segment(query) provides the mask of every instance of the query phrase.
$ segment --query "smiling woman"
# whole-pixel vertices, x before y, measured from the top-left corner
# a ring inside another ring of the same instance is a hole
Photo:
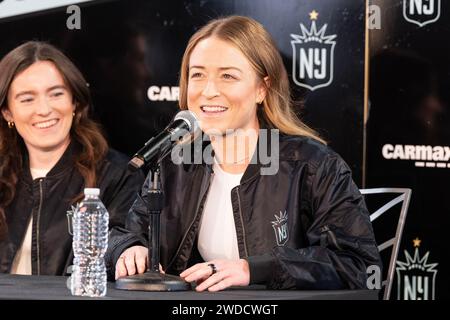
[[[231,16],[210,21],[190,38],[183,56],[180,73],[180,109],[188,109],[196,114],[202,131],[209,137],[214,154],[214,162],[174,164],[167,160],[161,162],[161,185],[165,195],[165,206],[161,215],[161,267],[168,274],[179,274],[185,281],[195,283],[197,291],[217,291],[233,286],[245,286],[251,284],[264,284],[270,289],[320,289],[365,288],[368,265],[381,265],[367,209],[346,163],[322,141],[313,130],[296,117],[290,97],[289,81],[282,59],[272,38],[260,23],[248,17]],[[143,236],[148,229],[146,209],[150,200],[148,190],[152,180],[150,175],[127,217],[126,230],[112,230],[107,257],[117,279],[146,271],[147,241]],[[279,160],[279,169],[266,175],[260,150],[269,150],[269,144],[276,145],[272,155]],[[264,139],[264,130],[280,134],[278,138]]]
[[[71,92],[66,86],[63,77],[56,67],[55,64],[49,61],[37,61],[25,70],[18,74],[11,83],[7,99],[8,103],[8,107],[2,111],[4,117],[9,123],[14,123],[18,132],[23,139],[26,146],[29,151],[30,159],[30,163],[32,167],[39,166],[39,154],[43,151],[51,151],[61,155],[69,144],[70,140],[69,132],[71,127],[75,109]],[[55,163],[47,163],[50,168]],[[53,159],[57,160],[58,156]]]
[[[0,272],[27,274],[65,274],[72,261],[72,241],[66,215],[81,198],[85,187],[100,187],[101,197],[110,214],[110,225],[122,225],[127,211],[143,177],[140,173],[132,174],[126,170],[127,158],[115,151],[110,149],[97,124],[88,118],[88,112],[91,101],[88,86],[83,76],[71,61],[53,46],[40,42],[28,42],[13,50],[0,61],[0,108],[3,119],[0,123],[0,226],[3,237],[0,241]]]

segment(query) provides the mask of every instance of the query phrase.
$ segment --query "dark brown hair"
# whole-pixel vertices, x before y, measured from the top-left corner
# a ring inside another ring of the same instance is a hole
[[[86,187],[95,187],[97,180],[97,166],[106,155],[108,146],[98,124],[88,118],[88,113],[91,103],[91,99],[88,84],[79,70],[63,53],[53,46],[43,42],[31,41],[25,43],[8,53],[0,62],[0,111],[8,108],[8,92],[12,82],[17,75],[38,61],[51,61],[60,72],[65,82],[72,94],[75,107],[75,115],[70,132],[71,139],[77,141],[83,149],[75,157],[75,167],[82,176]],[[6,226],[5,209],[13,200],[15,196],[17,183],[23,167],[23,140],[15,128],[9,128],[7,123],[3,118],[0,122],[0,237],[6,233]],[[80,193],[74,201],[80,198]]]

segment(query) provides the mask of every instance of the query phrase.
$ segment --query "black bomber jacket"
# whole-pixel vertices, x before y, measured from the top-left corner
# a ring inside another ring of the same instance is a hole
[[[15,257],[22,244],[31,217],[33,217],[32,226],[32,244],[31,248],[32,274],[37,275],[65,275],[73,261],[71,226],[71,214],[74,208],[71,202],[76,196],[83,192],[84,186],[83,178],[75,168],[73,158],[74,154],[81,152],[81,147],[76,142],[72,142],[56,165],[49,171],[45,178],[32,179],[27,158],[24,162],[24,166],[16,188],[16,196],[12,203],[6,208],[5,212],[8,229],[8,234],[0,243],[0,272],[5,273],[10,272]],[[127,160],[125,156],[114,150],[110,149],[105,158],[98,166],[98,188],[100,188],[100,198],[108,210],[110,219],[109,224],[110,228],[124,225],[126,215],[135,198],[144,180],[144,175],[140,172],[132,173],[127,170]]]
[[[259,160],[248,166],[238,186],[232,189],[230,196],[232,204],[240,257],[248,260],[250,268],[250,284],[265,284],[270,289],[353,289],[366,288],[367,268],[371,265],[381,266],[381,261],[365,202],[351,176],[351,171],[342,158],[328,147],[309,138],[295,136],[279,135],[279,169],[276,175],[262,175],[260,169],[266,166]],[[161,214],[161,265],[168,274],[178,274],[195,263],[201,262],[196,245],[202,214],[212,174],[212,166],[207,164],[174,164],[168,156],[161,164],[161,183],[165,198],[165,204]],[[115,228],[112,232],[106,259],[110,278],[113,277],[115,264],[122,251],[133,245],[147,245],[148,216],[146,199],[149,186],[148,177],[129,213],[125,229]]]

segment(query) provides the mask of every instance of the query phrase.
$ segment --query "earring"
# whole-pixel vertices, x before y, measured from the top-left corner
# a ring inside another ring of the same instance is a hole
[[[75,110],[72,114],[74,118],[76,114],[75,112]]]
[[[6,122],[8,123],[8,127],[11,128],[13,128],[15,124],[14,122],[10,121]]]

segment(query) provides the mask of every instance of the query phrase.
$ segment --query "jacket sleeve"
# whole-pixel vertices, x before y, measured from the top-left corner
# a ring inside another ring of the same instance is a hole
[[[115,265],[119,257],[125,249],[135,245],[147,246],[148,244],[147,240],[148,218],[145,199],[147,194],[149,184],[149,180],[148,176],[143,185],[142,184],[143,177],[139,182],[139,184],[133,186],[130,191],[134,191],[129,196],[130,201],[135,201],[129,203],[127,210],[128,214],[124,216],[125,222],[114,225],[110,230],[108,248],[105,257],[105,262],[109,280],[114,280]],[[141,189],[138,193],[136,188]]]
[[[110,229],[116,227],[123,227],[129,210],[135,200],[137,195],[141,188],[144,181],[144,176],[141,171],[131,172],[128,170],[112,170],[107,173],[111,176],[103,194],[102,199],[109,213],[109,225]]]
[[[271,252],[261,256],[249,257],[251,283],[266,283],[267,287],[273,289],[359,289],[366,288],[367,268],[371,265],[378,265],[381,269],[381,262],[368,212],[363,198],[352,179],[350,169],[338,155],[334,154],[326,157],[318,166],[314,173],[309,176],[307,192],[308,206],[311,213],[312,222],[307,231],[307,238],[309,246],[301,248],[275,247]]]

